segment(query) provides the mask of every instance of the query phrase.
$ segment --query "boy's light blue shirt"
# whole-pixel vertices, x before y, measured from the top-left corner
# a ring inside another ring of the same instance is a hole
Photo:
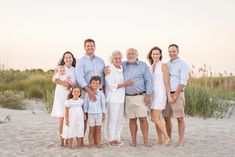
[[[84,112],[87,113],[98,114],[102,113],[106,113],[105,102],[105,97],[102,91],[98,90],[96,92],[96,98],[97,100],[95,102],[91,101],[88,94],[86,93],[85,92],[84,101]]]
[[[167,62],[167,66],[169,71],[170,79],[170,85],[171,91],[176,91],[179,85],[180,84],[184,84],[182,85],[186,86],[189,76],[189,69],[188,65],[179,58],[176,59],[171,61],[169,61]]]

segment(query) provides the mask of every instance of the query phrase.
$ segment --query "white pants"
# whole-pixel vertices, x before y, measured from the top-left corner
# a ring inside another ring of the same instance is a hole
[[[124,115],[124,103],[116,103],[108,102],[106,105],[107,112],[105,120],[105,138],[109,141],[118,140],[119,142],[121,133],[122,127],[122,119]]]

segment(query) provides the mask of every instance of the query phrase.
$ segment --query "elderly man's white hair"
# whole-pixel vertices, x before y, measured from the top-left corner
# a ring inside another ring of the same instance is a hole
[[[123,57],[122,53],[120,52],[122,51],[116,50],[114,51],[113,51],[110,57],[110,61],[112,62],[113,58],[117,55],[121,55],[119,56]]]
[[[130,49],[127,49],[126,53],[128,53],[130,51],[134,51],[138,57],[138,53],[137,49],[133,48],[128,48]]]

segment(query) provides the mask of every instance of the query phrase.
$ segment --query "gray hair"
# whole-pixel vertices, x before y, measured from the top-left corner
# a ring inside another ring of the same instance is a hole
[[[126,53],[128,53],[128,51],[134,51],[137,56],[138,56],[138,52],[137,49],[133,48],[130,48],[126,50]]]
[[[116,50],[114,51],[113,51],[110,57],[110,62],[112,62],[113,58],[117,55],[121,55],[119,56],[123,57],[122,53],[120,52],[122,51]]]

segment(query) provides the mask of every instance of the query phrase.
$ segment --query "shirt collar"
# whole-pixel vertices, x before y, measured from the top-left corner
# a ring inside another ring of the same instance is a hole
[[[135,63],[129,63],[127,60],[127,64],[131,64],[129,65],[134,64],[135,64],[139,65],[140,63],[140,61],[138,59],[138,57]]]
[[[85,57],[88,59],[92,60],[96,58],[96,56],[94,54],[92,58],[91,58],[87,55],[85,53]]]
[[[179,57],[175,59],[170,61],[171,63],[175,63],[180,61],[180,58]]]
[[[110,65],[110,66],[115,69],[115,70],[119,72],[123,72],[123,69],[121,65],[120,68],[121,69],[116,68],[113,64],[112,62]]]

